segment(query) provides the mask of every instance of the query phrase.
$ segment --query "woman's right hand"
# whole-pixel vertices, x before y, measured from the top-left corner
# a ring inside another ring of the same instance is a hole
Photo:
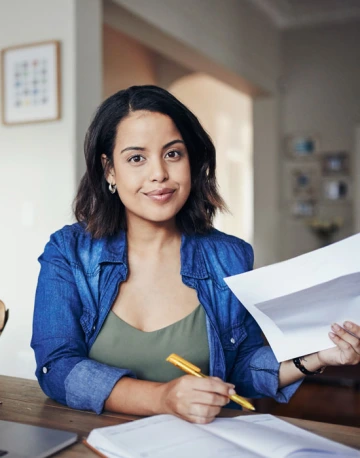
[[[209,423],[214,420],[215,416],[218,415],[222,407],[230,402],[228,395],[235,394],[234,385],[227,383],[216,377],[197,378],[191,375],[186,375],[161,385],[160,407],[161,413],[173,414],[181,418],[194,423],[204,424]]]

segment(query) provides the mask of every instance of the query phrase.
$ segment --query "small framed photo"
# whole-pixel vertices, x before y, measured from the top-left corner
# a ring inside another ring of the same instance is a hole
[[[290,158],[295,159],[314,158],[315,154],[319,151],[319,141],[317,136],[313,135],[294,135],[286,138],[286,153]]]
[[[346,177],[344,178],[330,178],[324,179],[322,184],[323,196],[326,200],[335,201],[342,201],[350,199],[350,180]]]
[[[295,198],[312,198],[316,197],[317,191],[317,171],[313,169],[309,168],[301,167],[301,168],[297,167],[292,170],[291,183],[292,181],[292,196]]]
[[[346,152],[331,152],[327,153],[323,153],[321,157],[322,171],[324,175],[349,174],[349,154]]]
[[[315,214],[315,201],[311,199],[300,199],[293,202],[292,201],[291,208],[291,214],[293,217],[300,218],[306,218],[313,217]]]
[[[60,119],[60,43],[56,41],[43,42],[7,48],[1,51],[2,71],[2,122],[7,125],[48,121]]]

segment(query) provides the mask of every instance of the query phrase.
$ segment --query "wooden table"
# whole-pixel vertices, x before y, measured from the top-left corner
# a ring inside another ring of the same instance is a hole
[[[55,455],[59,457],[65,458],[98,457],[81,443],[82,438],[86,437],[92,429],[131,421],[140,417],[105,412],[101,415],[83,411],[77,411],[61,405],[51,400],[44,395],[36,381],[4,376],[0,376],[0,419],[53,428],[74,432],[79,435],[79,442]],[[336,425],[311,421],[281,417],[292,424],[347,445],[360,449],[360,428]],[[228,409],[223,409],[222,416],[233,416],[246,414],[242,412]]]

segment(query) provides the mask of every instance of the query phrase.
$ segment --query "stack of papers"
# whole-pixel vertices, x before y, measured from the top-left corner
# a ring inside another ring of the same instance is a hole
[[[277,264],[257,269],[253,271],[225,278],[225,282],[258,323],[272,348],[276,357],[279,362],[333,347],[333,343],[328,336],[331,324],[336,322],[341,325],[347,320],[360,324],[360,233],[334,244]]]

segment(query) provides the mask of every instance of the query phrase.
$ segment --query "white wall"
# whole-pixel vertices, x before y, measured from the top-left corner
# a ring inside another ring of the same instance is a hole
[[[302,29],[285,32],[282,39],[284,64],[282,79],[283,91],[281,97],[281,123],[282,137],[298,133],[314,133],[319,135],[321,151],[349,151],[352,155],[353,165],[355,160],[355,129],[360,121],[360,62],[359,58],[360,22],[350,22],[341,25]],[[281,215],[281,259],[287,258],[318,247],[320,243],[303,222],[289,218],[287,209],[283,207]],[[345,237],[354,231],[352,206],[340,205],[334,212],[334,216],[343,216],[345,220],[344,227],[338,236]],[[324,215],[328,215],[333,211],[322,204],[320,210]],[[285,167],[282,171],[282,185],[285,182]],[[283,166],[285,161],[281,150]]]
[[[34,358],[30,345],[32,316],[34,295],[39,267],[37,259],[53,231],[72,221],[71,207],[82,165],[80,146],[84,132],[84,126],[90,118],[90,111],[94,110],[100,99],[101,87],[97,87],[99,70],[101,63],[100,47],[101,5],[99,0],[26,0],[14,0],[0,3],[0,48],[54,39],[61,41],[62,91],[62,115],[60,120],[54,122],[8,126],[0,125],[0,297],[10,310],[10,319],[0,341],[0,374],[34,378]],[[92,72],[87,78],[80,71]],[[92,34],[86,34],[86,30],[92,30]]]

